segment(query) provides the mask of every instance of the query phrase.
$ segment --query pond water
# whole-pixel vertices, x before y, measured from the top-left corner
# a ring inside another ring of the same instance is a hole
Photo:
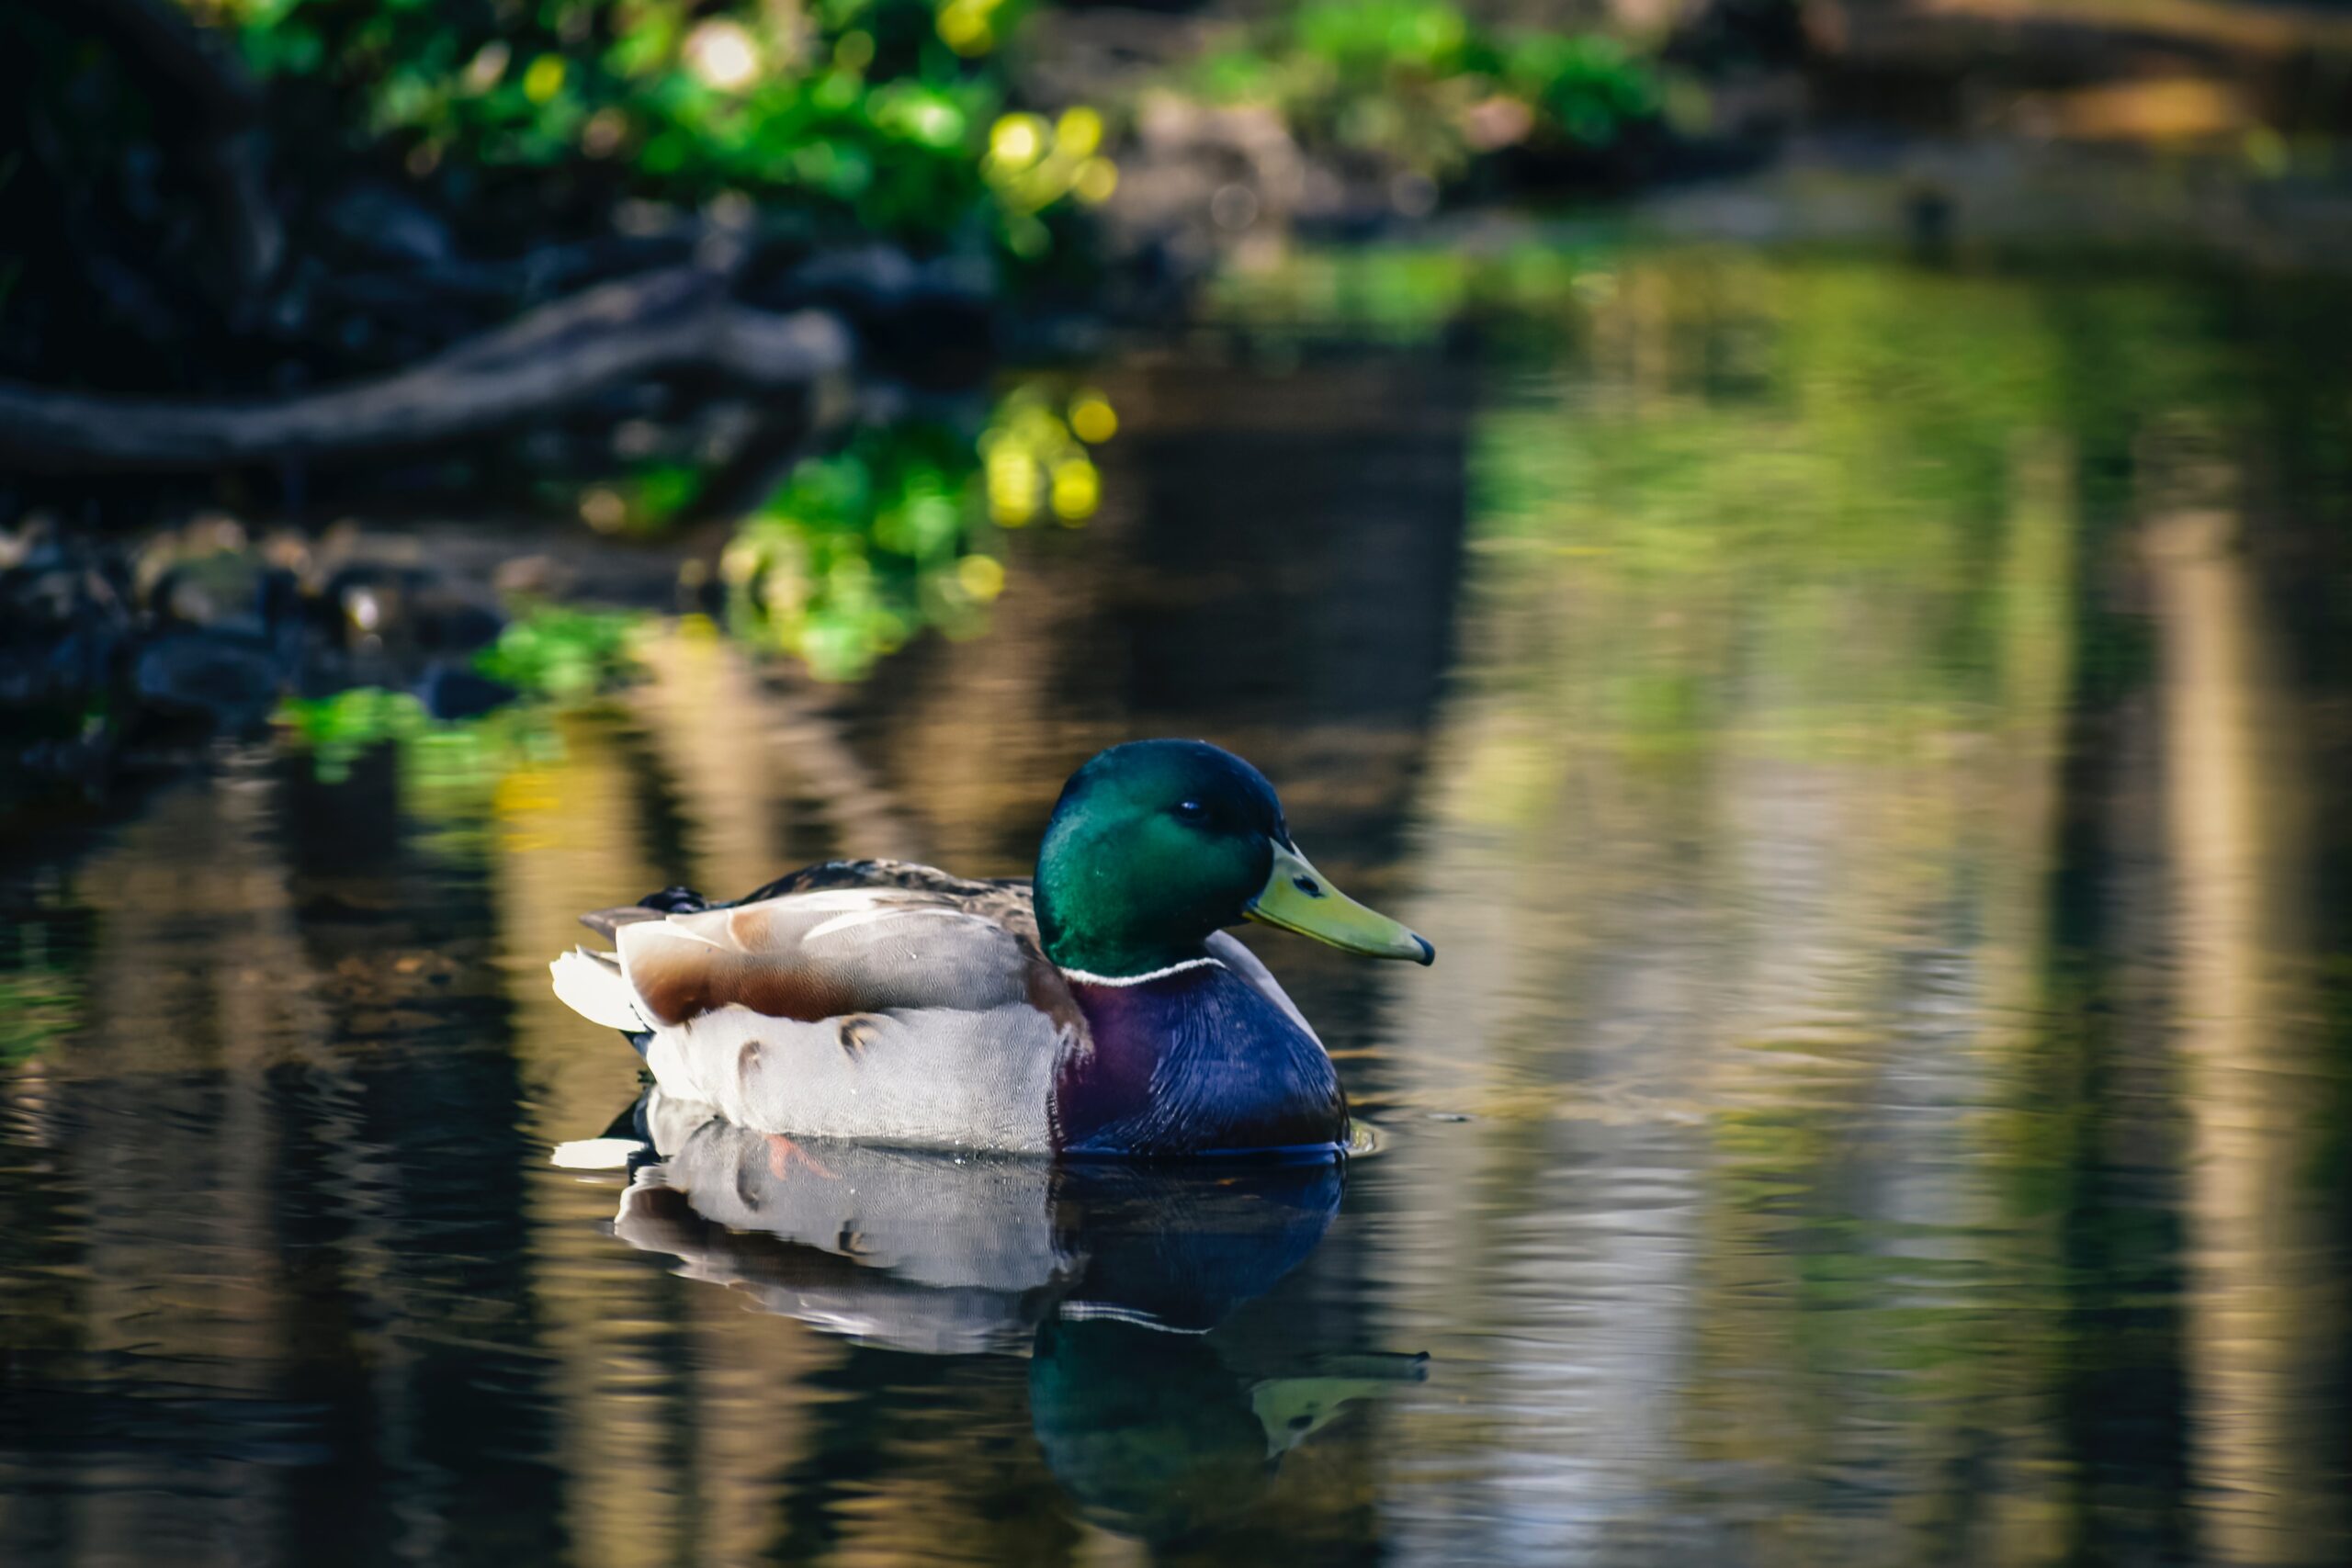
[[[329,764],[294,744],[244,747],[78,827],[14,839],[0,904],[0,1558],[12,1564],[1328,1563],[2335,1563],[2352,1557],[2352,831],[2334,807],[2352,741],[2352,302],[2326,285],[2116,270],[2005,275],[1879,258],[1600,246],[1309,257],[1234,280],[1198,332],[1099,368],[1118,419],[1089,526],[1023,530],[984,636],[918,641],[854,687],[773,681],[694,623],[650,637],[639,684],[491,737],[410,737]],[[1121,1174],[787,1147],[635,1114],[637,1059],[553,999],[544,966],[587,910],[676,881],[726,895],[829,855],[909,854],[974,873],[1021,872],[1063,774],[1097,745],[1155,733],[1206,735],[1261,764],[1318,865],[1438,943],[1433,969],[1364,964],[1287,937],[1251,938],[1318,1025],[1378,1148],[1339,1171]],[[665,1156],[635,1175],[552,1155],[610,1130]]]

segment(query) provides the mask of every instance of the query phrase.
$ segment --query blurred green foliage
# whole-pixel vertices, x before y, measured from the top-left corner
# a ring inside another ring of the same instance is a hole
[[[476,660],[477,671],[526,694],[560,699],[588,696],[624,677],[630,665],[629,640],[639,618],[628,614],[547,605],[533,607],[503,627],[497,641]]]
[[[991,133],[1008,111],[1009,84],[999,56],[1027,0],[189,0],[193,9],[235,27],[249,62],[266,78],[322,96],[350,142],[397,152],[410,172],[485,197],[635,197],[688,204],[737,196],[804,214],[842,231],[1035,257],[1052,243],[1050,225],[1085,198],[1107,196],[1115,175],[1091,144],[1079,160],[1088,171],[1044,196],[991,156]]]
[[[476,671],[513,688],[521,699],[472,718],[447,720],[434,717],[421,699],[409,692],[359,686],[321,698],[293,699],[281,704],[277,717],[282,731],[310,751],[318,776],[333,783],[347,776],[359,756],[382,743],[402,748],[404,775],[432,788],[485,787],[514,768],[560,753],[560,742],[548,718],[550,705],[581,702],[626,679],[633,664],[629,644],[642,615],[548,605],[526,607],[475,660]]]
[[[388,742],[401,748],[404,777],[492,783],[513,769],[560,750],[543,709],[529,704],[512,705],[474,718],[436,720],[413,694],[376,687],[355,687],[327,697],[288,700],[280,706],[277,720],[285,734],[309,752],[317,777],[328,783],[342,783],[365,753]]]
[[[1606,149],[1633,126],[1657,119],[1665,98],[1656,69],[1611,36],[1489,28],[1445,0],[1312,0],[1279,15],[1201,62],[1195,76],[1201,90],[1213,100],[1269,106],[1308,147],[1369,154],[1437,181],[1453,178],[1479,156],[1515,147],[1553,153]]]
[[[958,637],[984,630],[986,607],[1004,588],[1001,546],[988,543],[987,534],[1049,516],[1067,527],[1084,525],[1099,503],[1100,478],[1087,448],[1116,430],[1115,415],[1098,391],[1061,392],[1032,383],[1001,398],[978,437],[933,418],[859,430],[840,452],[803,462],[765,505],[742,523],[720,561],[731,627],[751,641],[796,655],[820,679],[854,679],[927,626]]]
[[[1006,581],[1004,532],[1037,524],[1074,529],[1090,521],[1101,500],[1101,477],[1091,451],[1116,433],[1117,416],[1099,389],[1032,379],[995,400],[978,431],[938,414],[858,427],[839,450],[801,461],[765,502],[739,522],[718,564],[729,627],[750,645],[795,657],[820,680],[853,680],[927,628],[956,638],[979,634]],[[527,606],[474,661],[474,671],[531,699],[474,720],[441,721],[413,694],[370,688],[282,704],[278,722],[316,754],[322,773],[339,777],[362,752],[381,742],[429,743],[447,764],[462,769],[537,739],[519,710],[574,703],[627,682],[636,662],[631,643],[647,616],[548,605]],[[675,516],[662,504],[692,494],[693,469],[659,463],[617,486],[592,489],[582,510],[613,509],[619,526],[659,533]]]

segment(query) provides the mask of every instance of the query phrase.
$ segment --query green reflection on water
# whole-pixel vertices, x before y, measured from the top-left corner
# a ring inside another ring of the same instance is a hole
[[[1492,1131],[1475,1151],[1406,1150],[1421,1242],[1474,1272],[1494,1250],[1535,1251],[1517,1302],[1482,1303],[1481,1330],[1515,1343],[1587,1293],[1594,1257],[1527,1240],[1523,1228],[1578,1209],[1568,1181],[1656,1195],[1606,1157],[1623,1124],[1663,1130],[1641,1161],[1682,1168],[1695,1267],[1657,1280],[1649,1306],[1681,1324],[1677,1407],[1582,1450],[1579,1419],[1516,1415],[1473,1425],[1447,1452],[1556,1448],[1591,1457],[1646,1435],[1714,1473],[1667,1464],[1647,1477],[1713,1517],[1781,1511],[1749,1545],[1765,1561],[1929,1561],[1955,1530],[1979,1562],[2178,1547],[2196,1497],[2226,1561],[2316,1560],[2337,1537],[2337,1462],[2298,1462],[2295,1434],[2341,1429],[2341,1406],[2290,1369],[2336,1363],[2325,1327],[2278,1332],[2298,1312],[2341,1327],[2341,1285],[2312,1279],[2306,1250],[2343,1205],[2285,1179],[2331,1139],[2277,1082],[2340,1083],[2345,1046],[2305,1014],[2315,932],[2267,911],[2319,897],[2290,800],[2307,693],[2284,687],[2289,633],[2250,615],[2265,576],[2346,509],[2340,476],[2347,377],[2306,344],[2324,286],[2241,312],[2227,291],[2184,280],[1984,277],[1858,260],[1636,252],[1575,258],[1348,255],[1250,281],[1227,300],[1236,320],[1329,343],[1339,321],[1426,344],[1485,331],[1510,364],[1474,423],[1462,694],[1431,746],[1440,781],[1421,867],[1420,929],[1472,933],[1481,998],[1406,1003],[1388,1029],[1406,1104],[1476,1110]],[[2167,1005],[2245,1017],[2198,1057],[2230,1111],[2118,1091],[2166,1095]],[[2193,569],[2234,585],[2182,590],[2152,625],[2141,553],[2179,518],[2199,533]],[[2169,977],[2167,897],[2203,887],[2224,956]],[[2214,772],[2211,807],[2148,811],[2196,776],[2154,757],[2145,694],[2184,685],[2165,741]],[[1526,1360],[1471,1373],[1498,1410],[1525,1409]],[[1568,1387],[1609,1337],[1559,1336],[1554,1373]],[[2251,508],[2249,470],[2295,476],[2285,514]],[[2086,882],[2141,914],[2070,920]],[[1634,1274],[1655,1262],[1633,1240],[1598,1246],[1598,1260]],[[2185,886],[2131,869],[2140,856],[2179,864]],[[2174,1137],[2228,1155],[2180,1168]],[[1466,1190],[1491,1207],[1454,1243]],[[1527,311],[1548,349],[1503,337]],[[1436,1330],[1461,1312],[1441,1294],[1419,1320]]]
[[[0,1070],[28,1060],[57,1040],[69,1035],[79,1026],[84,1010],[81,990],[70,976],[40,968],[20,959],[11,974],[0,978]]]

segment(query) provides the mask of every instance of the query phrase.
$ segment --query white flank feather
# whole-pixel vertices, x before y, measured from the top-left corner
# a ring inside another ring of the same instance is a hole
[[[651,1027],[639,1011],[634,993],[616,964],[578,948],[560,955],[550,964],[554,992],[561,1001],[590,1021],[632,1034]]]

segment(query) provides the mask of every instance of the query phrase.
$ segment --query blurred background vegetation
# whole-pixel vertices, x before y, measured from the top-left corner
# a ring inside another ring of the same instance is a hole
[[[1021,0],[830,0],[815,6],[651,0],[571,0],[559,4],[383,5],[375,0],[225,0],[198,12],[232,33],[253,71],[336,133],[314,150],[326,158],[393,158],[420,186],[475,224],[582,225],[631,198],[696,205],[727,197],[768,205],[831,239],[881,236],[912,244],[1035,258],[1049,246],[1047,225],[1071,199],[1105,198],[1115,176],[1099,153],[1101,122],[1079,112],[1045,146],[1007,152],[1009,78],[994,58],[1026,8]]]

